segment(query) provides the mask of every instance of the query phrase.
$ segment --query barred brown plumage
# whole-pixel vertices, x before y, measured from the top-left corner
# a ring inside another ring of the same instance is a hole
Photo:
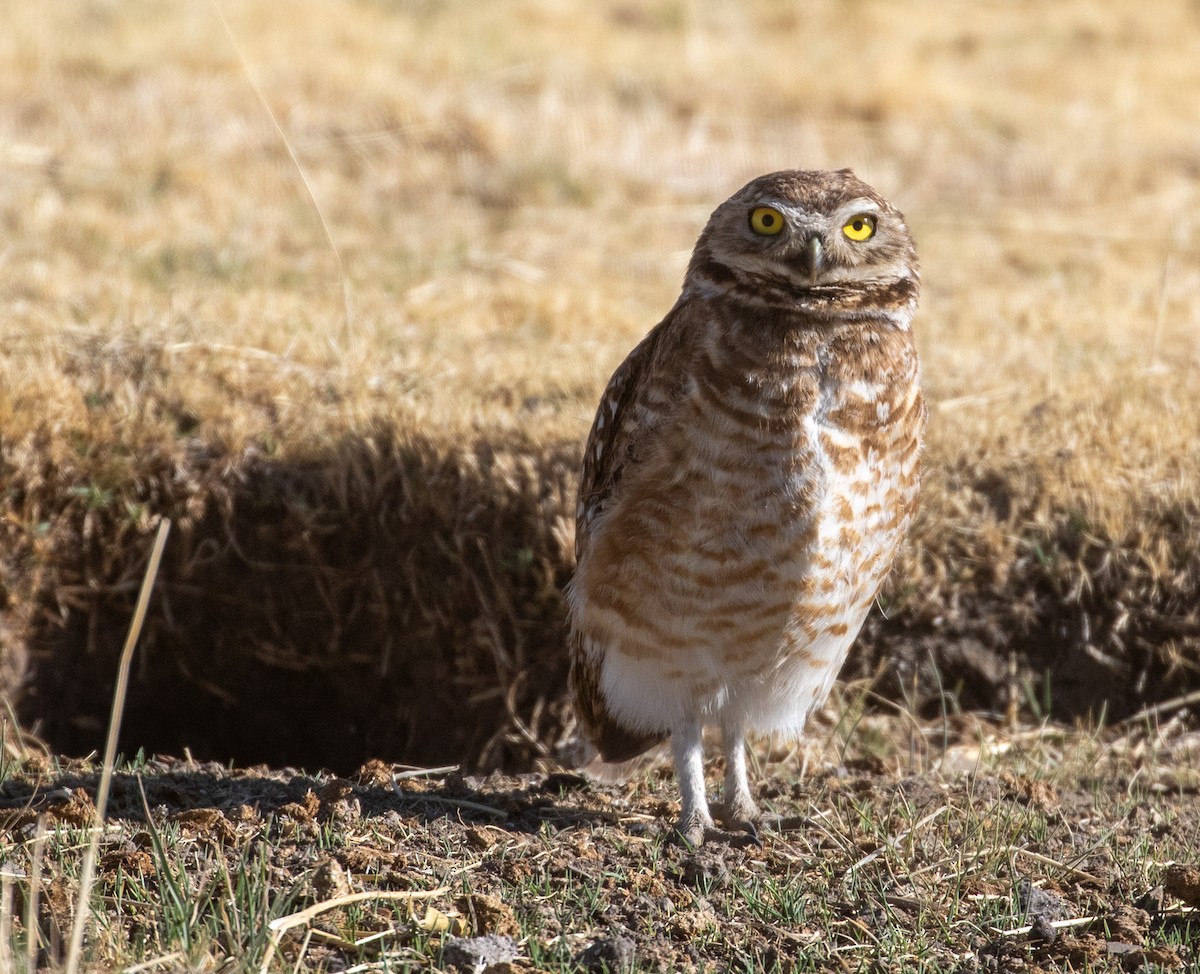
[[[783,171],[757,178],[716,209],[698,240],[676,305],[618,367],[602,397],[585,450],[577,514],[575,575],[568,589],[571,624],[572,683],[581,725],[604,761],[625,761],[670,735],[682,797],[680,833],[696,845],[714,828],[704,787],[701,734],[707,723],[721,726],[726,756],[724,824],[752,831],[757,814],[747,779],[743,739],[750,728],[799,735],[810,710],[824,699],[893,560],[916,505],[925,410],[911,325],[920,284],[915,249],[901,213],[849,171]]]

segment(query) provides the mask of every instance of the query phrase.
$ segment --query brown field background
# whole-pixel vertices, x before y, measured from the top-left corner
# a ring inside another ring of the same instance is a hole
[[[364,758],[525,766],[568,734],[561,586],[570,575],[574,470],[601,386],[626,352],[673,304],[692,243],[711,209],[750,177],[773,169],[851,166],[904,209],[917,238],[925,280],[918,332],[931,411],[923,512],[845,674],[914,707],[1019,708],[1034,716],[1122,715],[1200,687],[1200,6],[1180,0],[1135,3],[571,2],[62,2],[0,5],[0,648],[5,696],[22,725],[70,753],[94,748],[103,732],[118,652],[158,518],[175,526],[134,673],[124,743],[250,761],[352,766]],[[307,173],[316,209],[288,149]]]

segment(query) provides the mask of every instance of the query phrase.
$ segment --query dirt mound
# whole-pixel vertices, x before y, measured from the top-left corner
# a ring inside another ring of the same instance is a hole
[[[135,475],[104,482],[95,457],[81,459],[44,439],[1,444],[0,621],[4,686],[23,722],[65,753],[85,753],[101,743],[118,654],[158,516],[175,522],[136,664],[124,729],[124,750],[180,751],[224,759],[349,770],[371,757],[428,765],[527,768],[569,732],[562,588],[572,569],[572,506],[579,445],[503,439],[455,445],[409,434],[382,422],[364,435],[346,436],[326,449],[280,459],[263,447],[231,455],[214,448],[137,445]],[[1199,518],[1190,510],[1161,510],[1123,538],[1101,538],[1079,530],[1068,510],[1043,516],[1044,532],[1023,539],[1024,554],[988,568],[962,532],[926,516],[855,649],[845,675],[875,678],[878,691],[926,709],[938,709],[943,691],[964,709],[1030,704],[1061,717],[1104,712],[1113,718],[1200,685],[1200,584],[1185,529]],[[1010,497],[1008,522],[1028,528],[1038,496]],[[1157,544],[1174,570],[1151,574],[1143,552]],[[995,486],[963,489],[994,513]],[[955,579],[956,565],[973,571]]]
[[[564,726],[559,692],[566,682],[560,589],[568,577],[571,537],[564,520],[574,460],[562,451],[474,444],[458,450],[382,431],[336,444],[326,455],[279,462],[252,452],[236,458],[209,453],[140,459],[144,475],[125,495],[97,506],[75,490],[77,470],[44,467],[34,496],[9,465],[7,503],[28,525],[29,509],[53,495],[64,507],[47,530],[22,532],[8,525],[5,546],[10,627],[3,646],[13,674],[25,671],[17,709],[23,721],[68,754],[91,750],[101,733],[119,651],[147,553],[143,527],[128,516],[133,504],[175,520],[141,645],[127,710],[123,747],[165,751],[189,746],[197,754],[345,769],[377,754],[422,763],[527,764]]]

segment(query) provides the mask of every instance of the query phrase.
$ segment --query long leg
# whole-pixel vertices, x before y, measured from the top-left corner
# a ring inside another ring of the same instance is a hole
[[[706,833],[713,828],[713,820],[709,810],[705,789],[702,740],[702,729],[699,721],[693,721],[682,728],[678,728],[673,732],[671,740],[677,780],[681,794],[681,813],[677,828],[680,835],[693,846],[698,847],[703,843]]]
[[[723,804],[721,819],[724,825],[731,830],[741,830],[756,836],[755,822],[760,815],[750,792],[746,762],[745,729],[743,722],[733,718],[727,718],[722,725],[723,746],[726,764]]]

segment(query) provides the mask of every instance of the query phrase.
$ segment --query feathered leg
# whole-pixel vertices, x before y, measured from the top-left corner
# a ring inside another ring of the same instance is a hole
[[[677,728],[672,735],[671,741],[677,780],[681,794],[681,814],[676,828],[680,836],[694,848],[702,845],[707,833],[715,826],[709,810],[705,789],[701,724],[697,721],[692,721],[682,728]]]
[[[757,837],[756,823],[759,817],[759,812],[750,792],[747,769],[744,724],[740,721],[729,719],[722,724],[723,745],[726,764],[723,803],[720,816],[723,824],[730,830],[747,832],[753,837]]]

